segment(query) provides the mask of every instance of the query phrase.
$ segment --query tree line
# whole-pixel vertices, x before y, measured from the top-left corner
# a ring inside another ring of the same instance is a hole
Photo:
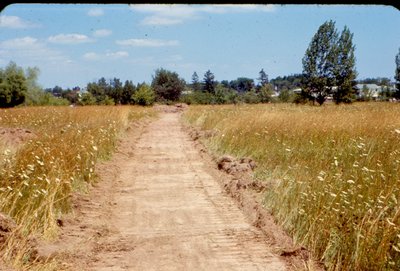
[[[313,37],[302,60],[303,70],[301,74],[279,77],[269,80],[268,75],[262,68],[259,72],[256,83],[252,78],[240,77],[232,81],[225,80],[217,81],[214,74],[208,69],[201,79],[195,71],[192,76],[191,82],[187,83],[177,73],[161,68],[156,70],[153,76],[151,84],[143,83],[134,84],[130,79],[123,82],[117,78],[107,80],[103,77],[96,82],[88,83],[84,92],[78,87],[63,90],[59,85],[51,89],[42,90],[36,81],[39,73],[39,68],[28,68],[24,70],[11,61],[6,68],[0,70],[0,107],[11,107],[19,105],[64,105],[68,104],[89,105],[102,105],[129,104],[150,105],[156,102],[167,103],[179,101],[191,104],[259,103],[276,102],[317,103],[321,105],[330,97],[336,104],[345,103],[350,103],[357,99],[357,95],[360,90],[356,88],[355,47],[352,40],[353,36],[347,26],[339,33],[335,26],[335,22],[331,20],[323,23]],[[381,92],[382,97],[400,99],[400,48],[395,58],[395,91],[389,88],[390,82],[389,78],[368,78],[357,82],[364,84],[376,83],[387,87]],[[293,93],[294,88],[302,90],[298,93]]]

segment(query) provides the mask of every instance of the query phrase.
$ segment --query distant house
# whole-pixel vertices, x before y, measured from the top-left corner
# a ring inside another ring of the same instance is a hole
[[[292,90],[295,94],[300,94],[302,90],[301,88],[296,88]]]
[[[271,96],[272,97],[279,97],[279,92],[275,90],[275,92],[274,90]]]
[[[358,91],[358,97],[361,98],[367,98],[375,100],[377,100],[379,96],[379,93],[383,90],[382,86],[381,86],[374,84],[358,84],[357,83],[356,88]]]
[[[361,98],[367,98],[375,100],[381,99],[382,92],[387,91],[393,92],[396,90],[394,85],[392,86],[381,86],[374,84],[357,84],[356,87],[358,91],[358,97]]]
[[[189,89],[186,89],[182,91],[181,94],[184,95],[188,95],[192,93],[193,91]]]

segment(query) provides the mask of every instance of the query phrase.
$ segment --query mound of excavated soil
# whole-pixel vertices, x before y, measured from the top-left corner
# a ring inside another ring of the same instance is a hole
[[[17,147],[26,141],[35,137],[37,136],[31,131],[27,129],[21,128],[10,128],[0,127],[0,141],[5,143],[6,147],[8,145],[12,147]]]
[[[256,166],[256,165],[255,161],[250,158],[242,158],[238,160],[235,159],[231,156],[225,155],[218,159],[217,163],[218,165],[218,169],[223,170],[229,174],[233,174],[241,172],[248,172],[253,170]]]

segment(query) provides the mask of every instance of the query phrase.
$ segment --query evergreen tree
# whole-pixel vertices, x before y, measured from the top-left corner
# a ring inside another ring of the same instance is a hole
[[[132,98],[131,98],[134,93],[136,89],[135,85],[131,82],[133,81],[126,80],[122,90],[121,103],[124,104],[128,104],[132,103]]]
[[[400,99],[400,49],[399,47],[399,52],[396,56],[395,61],[396,64],[395,77],[394,77],[396,81],[396,88],[395,95],[394,93],[395,98]]]
[[[201,84],[200,86],[199,78],[196,72],[194,72],[192,76],[192,86],[193,90],[198,91],[201,89]]]
[[[110,80],[110,83],[108,96],[112,98],[114,100],[115,104],[122,104],[122,99],[123,87],[122,82],[117,78],[112,79],[114,80]]]
[[[204,81],[203,90],[206,92],[213,94],[215,94],[215,89],[216,83],[214,79],[215,79],[215,77],[213,73],[209,70],[204,74],[204,76],[203,83]]]
[[[260,85],[261,87],[269,83],[268,76],[263,69],[259,72],[259,78],[256,78],[260,81]]]

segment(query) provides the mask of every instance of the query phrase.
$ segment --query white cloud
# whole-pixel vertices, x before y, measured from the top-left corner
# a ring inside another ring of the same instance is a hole
[[[222,4],[218,5],[217,4],[213,5],[209,5],[205,6],[201,9],[203,12],[214,13],[229,13],[248,12],[272,12],[276,10],[276,5],[268,4],[263,5],[249,4]]]
[[[130,56],[129,55],[129,53],[125,51],[118,51],[114,52],[107,52],[103,54],[92,52],[85,53],[83,56],[84,59],[93,61],[98,60],[103,60],[118,59],[126,57]]]
[[[47,47],[45,43],[38,40],[38,39],[28,36],[26,37],[11,39],[0,42],[0,57],[6,59],[15,61],[18,63],[27,63],[34,66],[38,65],[41,63],[50,63],[54,62],[58,63],[67,61],[70,59],[59,51]]]
[[[106,53],[106,57],[112,58],[115,59],[126,57],[130,56],[129,55],[129,53],[125,51],[118,51],[116,52],[110,52]]]
[[[104,15],[104,11],[102,9],[98,8],[92,8],[94,9],[90,9],[87,14],[89,15],[87,16],[96,17]]]
[[[169,4],[140,4],[136,5],[134,4],[129,7],[136,12],[148,13],[152,14],[144,18],[140,23],[144,25],[167,25],[180,24],[187,20],[200,19],[201,15],[209,13],[214,14],[239,13],[240,12],[271,12],[275,11],[276,7],[275,5],[265,5],[245,4],[237,5],[233,4],[211,5],[191,5]]]
[[[147,16],[141,23],[144,25],[171,25],[180,24],[184,22],[184,20],[180,18],[171,18],[156,16]]]
[[[48,39],[48,41],[52,43],[67,44],[75,44],[91,42],[93,41],[88,36],[80,34],[58,34],[60,35],[50,36]]]
[[[100,59],[100,57],[97,53],[91,52],[87,52],[89,53],[85,53],[83,56],[84,59],[91,60],[95,60]]]
[[[108,36],[112,34],[112,31],[107,29],[100,29],[95,31],[94,30],[93,36],[98,37],[104,37]]]
[[[155,47],[172,46],[176,46],[180,43],[176,40],[167,40],[147,39],[128,39],[126,40],[118,40],[115,42],[119,45],[127,46],[146,47]]]
[[[36,46],[38,44],[38,40],[36,38],[32,38],[32,37],[27,36],[22,38],[18,38],[7,40],[6,40],[0,43],[0,47],[3,48],[9,49],[20,48],[28,48],[32,46]]]
[[[4,15],[0,16],[0,27],[16,29],[25,28],[31,28],[39,26],[40,25],[30,22],[26,21],[17,16],[11,16]]]

